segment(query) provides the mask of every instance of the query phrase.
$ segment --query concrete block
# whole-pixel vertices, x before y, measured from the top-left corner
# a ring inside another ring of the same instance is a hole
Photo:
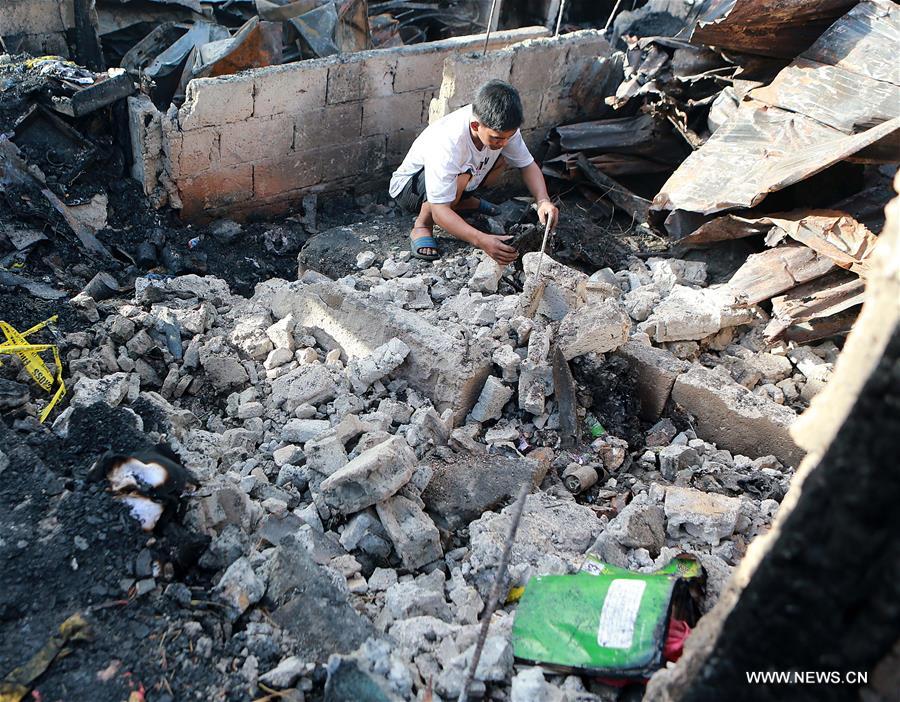
[[[470,414],[470,419],[477,422],[483,422],[499,418],[505,405],[511,398],[513,394],[513,389],[505,384],[498,378],[494,376],[489,376],[486,381],[477,401]]]
[[[804,454],[790,436],[789,428],[797,416],[792,410],[754,393],[735,382],[725,369],[711,370],[696,364],[676,379],[671,397],[697,420],[696,430],[699,435],[736,454],[742,454],[754,458],[770,454],[775,455],[783,464],[797,467]]]
[[[561,321],[557,334],[557,341],[566,359],[570,360],[590,352],[603,353],[619,348],[628,340],[631,327],[631,321],[621,303],[614,299],[607,299],[597,303],[591,303],[569,312]]]
[[[178,192],[183,205],[182,214],[188,219],[206,217],[206,211],[218,208],[226,208],[234,204],[248,200],[253,196],[253,167],[249,164],[239,164],[239,165],[214,169],[203,173],[196,177],[179,181]]]
[[[400,339],[394,338],[373,350],[371,354],[358,358],[352,359],[347,366],[347,375],[351,385],[356,393],[363,394],[371,385],[387,376],[403,363],[410,351],[409,347]]]
[[[486,255],[484,255],[479,262],[467,286],[472,290],[487,293],[496,293],[498,289],[499,281],[503,274],[505,268]]]
[[[402,438],[396,436],[362,453],[327,478],[319,487],[326,504],[342,514],[349,514],[360,511],[392,496],[409,481],[415,469],[417,460],[414,452]]]
[[[281,431],[281,439],[299,444],[303,444],[319,436],[330,429],[330,423],[328,420],[306,419],[292,419],[287,421]]]
[[[270,198],[311,186],[321,182],[323,175],[323,165],[316,150],[309,152],[295,152],[282,160],[253,164],[253,193],[256,198]]]
[[[392,167],[400,164],[405,157],[417,136],[421,132],[421,128],[417,129],[403,128],[387,133],[386,158],[386,165]],[[423,102],[423,109],[427,110],[427,104]]]
[[[667,520],[667,531],[670,537],[679,538],[682,530],[691,536],[715,547],[721,539],[730,537],[734,533],[741,507],[741,499],[713,493],[707,493],[694,489],[671,486],[666,489],[664,508]]]
[[[291,282],[272,304],[277,317],[293,312],[299,325],[322,331],[338,343],[349,359],[365,356],[395,337],[407,345],[411,351],[405,363],[404,378],[411,386],[431,399],[439,411],[452,408],[456,420],[462,419],[472,406],[490,369],[489,348],[484,340],[461,341],[447,334],[418,315],[390,304],[372,302],[367,297],[334,283],[319,283],[311,285]]]
[[[288,154],[292,146],[294,135],[294,123],[290,117],[275,117],[273,118],[252,118],[233,124],[223,126],[221,131],[220,156],[222,164],[226,165],[254,161],[280,160]]]
[[[415,502],[401,495],[396,495],[376,505],[376,510],[383,526],[394,545],[394,549],[407,569],[412,570],[433,562],[443,557],[439,532],[434,523]]]
[[[364,62],[358,56],[352,59],[333,63],[328,67],[326,104],[335,104],[363,99],[365,96],[362,89],[363,85],[363,78]]]
[[[199,174],[209,169],[220,162],[220,134],[218,129],[212,127],[182,132],[180,140],[180,147],[178,157],[178,172],[185,174]],[[233,160],[223,165],[232,165],[239,162]]]
[[[285,465],[294,465],[304,459],[305,455],[300,447],[295,445],[290,444],[273,451],[273,459],[277,467],[281,467]]]
[[[143,186],[145,194],[149,194],[157,184],[157,179],[162,167],[162,141],[161,114],[149,98],[144,95],[127,97],[129,116],[129,130],[132,153],[132,161],[131,176]]]
[[[569,43],[566,39],[567,34],[560,37],[531,40],[510,47],[507,51],[512,52],[512,63],[509,82],[521,90],[526,90],[528,86],[534,85],[535,78],[540,75],[540,85],[556,87],[562,84],[568,68],[565,58],[569,50]],[[534,107],[539,107],[540,101]]]
[[[733,295],[725,289],[719,288],[698,289],[675,284],[669,295],[658,304],[651,315],[638,327],[658,342],[692,340],[699,340],[714,334],[725,328],[747,323],[753,320],[754,313],[752,308],[739,305]]]
[[[372,97],[365,100],[362,106],[362,136],[368,136],[376,134],[388,134],[401,127],[413,130],[421,130],[425,123],[426,106],[430,100],[431,94],[418,91],[385,97]]]
[[[326,435],[322,437],[306,443],[303,450],[306,455],[306,467],[319,476],[330,476],[348,463],[348,457],[343,444],[336,435]],[[313,484],[321,483],[321,477],[316,479],[311,473],[310,479]]]
[[[567,40],[568,52],[566,56],[567,63],[573,64],[582,59],[591,59],[601,56],[607,56],[610,52],[610,46],[602,31],[590,29],[571,33],[562,36]]]
[[[333,399],[337,392],[337,387],[328,370],[322,364],[308,364],[299,367],[278,378],[272,382],[272,402],[277,406],[284,405],[286,411],[291,412],[297,407],[306,403],[315,405]]]
[[[356,102],[329,106],[297,113],[294,118],[294,132],[293,149],[298,152],[318,149],[333,142],[337,134],[341,142],[352,141],[356,139],[362,134],[361,125],[364,104]]]
[[[198,128],[242,121],[252,116],[254,104],[254,83],[252,74],[245,73],[214,78],[206,78],[194,79],[188,83],[185,102],[178,111],[178,124],[182,130],[187,131]]]
[[[317,160],[322,173],[322,181],[333,182],[349,177],[364,174],[371,178],[374,174],[382,172],[385,167],[385,158],[386,138],[382,135],[375,135],[351,142],[323,148],[310,153],[309,156]]]
[[[541,279],[545,286],[537,311],[554,321],[562,320],[567,313],[580,307],[586,299],[587,282],[588,276],[557,261],[545,254],[541,263]],[[524,255],[522,259],[523,268],[527,277],[526,294],[537,269],[540,253],[532,252]]]
[[[328,68],[328,60],[320,59],[300,62],[252,71],[254,91],[253,116],[264,117],[279,114],[297,114],[323,107],[325,103]]]
[[[429,461],[434,474],[421,495],[428,511],[443,529],[453,530],[468,524],[506,500],[514,498],[523,483],[529,480],[537,487],[547,475],[552,457],[550,449],[539,449],[524,457],[493,453],[474,454],[454,453],[448,461],[434,458]]]
[[[406,54],[401,57],[397,64],[393,87],[394,93],[400,93],[438,87],[441,84],[444,60],[447,54],[439,51],[424,51],[418,54]]]
[[[0,6],[0,32],[7,39],[9,53],[28,52],[35,56],[58,55],[68,58],[69,52],[66,40],[66,31],[75,27],[74,14],[74,3],[70,0],[5,0]]]
[[[368,52],[362,66],[361,91],[367,98],[392,95],[394,90],[395,75],[400,57],[397,52],[387,51]]]
[[[654,421],[659,418],[670,396],[677,377],[689,368],[689,364],[677,358],[666,350],[632,341],[628,341],[617,350],[617,354],[626,359],[636,374],[638,394],[641,402],[640,417],[648,421]]]
[[[272,342],[276,349],[284,348],[290,351],[294,351],[296,347],[296,342],[294,336],[294,330],[296,326],[296,321],[292,315],[288,315],[266,328],[266,334]]]
[[[512,65],[513,54],[509,51],[490,51],[484,54],[450,56],[444,63],[443,76],[438,97],[446,103],[446,109],[451,112],[471,102],[474,98],[479,87],[488,80],[493,79],[509,81]]]

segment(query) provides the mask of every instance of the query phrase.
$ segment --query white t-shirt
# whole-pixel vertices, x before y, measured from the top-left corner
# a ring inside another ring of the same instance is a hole
[[[470,172],[474,175],[466,187],[466,191],[474,191],[489,172],[501,153],[511,166],[521,168],[528,166],[534,161],[523,140],[519,129],[502,149],[494,150],[485,145],[481,150],[477,149],[471,136],[472,106],[468,105],[449,114],[430,125],[416,138],[404,160],[391,177],[389,192],[392,197],[397,197],[411,177],[424,168],[427,202],[434,204],[452,203],[456,195],[456,179],[458,175]]]

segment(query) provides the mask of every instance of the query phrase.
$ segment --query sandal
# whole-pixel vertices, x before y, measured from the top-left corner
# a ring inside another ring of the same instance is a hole
[[[496,205],[480,197],[477,211],[488,216],[498,216],[501,212],[500,208]]]
[[[437,250],[438,246],[432,234],[413,239],[410,241],[410,249],[413,257],[428,261],[434,261],[440,259],[440,253],[428,254],[421,253],[421,249],[427,249],[429,248]],[[429,229],[426,227],[416,227],[413,231],[417,229]]]

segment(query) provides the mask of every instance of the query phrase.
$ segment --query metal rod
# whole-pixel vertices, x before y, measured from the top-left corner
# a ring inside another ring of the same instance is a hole
[[[493,25],[493,19],[495,10],[499,0],[492,0],[488,21],[486,34],[484,46],[483,51],[483,55],[486,54]]]
[[[559,13],[555,30],[554,36],[558,36],[560,32],[561,25],[566,4],[566,0],[561,0]]]
[[[484,645],[487,637],[492,616],[498,604],[500,595],[506,580],[506,573],[510,558],[511,550],[523,511],[526,498],[532,487],[531,481],[527,480],[520,489],[513,511],[509,532],[487,606],[483,614],[482,623],[472,660],[457,702],[467,702],[469,688],[474,678]]]
[[[533,284],[538,281],[546,247],[552,223],[552,217],[548,214],[545,226],[545,230],[542,241],[538,262],[535,274],[533,278]]]
[[[622,3],[622,0],[617,0],[610,14],[603,31],[607,31],[611,25]]]

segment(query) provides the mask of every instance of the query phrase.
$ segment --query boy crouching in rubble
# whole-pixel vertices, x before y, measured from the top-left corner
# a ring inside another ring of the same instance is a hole
[[[523,108],[519,94],[514,87],[500,80],[491,80],[480,87],[474,102],[449,114],[430,125],[417,137],[399,168],[392,174],[389,193],[405,210],[418,213],[411,234],[411,251],[413,256],[426,260],[439,259],[438,245],[432,235],[435,223],[453,236],[481,249],[500,264],[508,264],[518,256],[517,250],[504,243],[510,236],[498,236],[480,231],[463,220],[458,212],[477,211],[487,214],[498,214],[497,208],[474,194],[481,185],[489,187],[507,164],[520,169],[524,183],[538,204],[538,216],[543,225],[549,216],[553,226],[558,220],[558,210],[550,200],[541,170],[524,143],[519,128],[523,121]]]

